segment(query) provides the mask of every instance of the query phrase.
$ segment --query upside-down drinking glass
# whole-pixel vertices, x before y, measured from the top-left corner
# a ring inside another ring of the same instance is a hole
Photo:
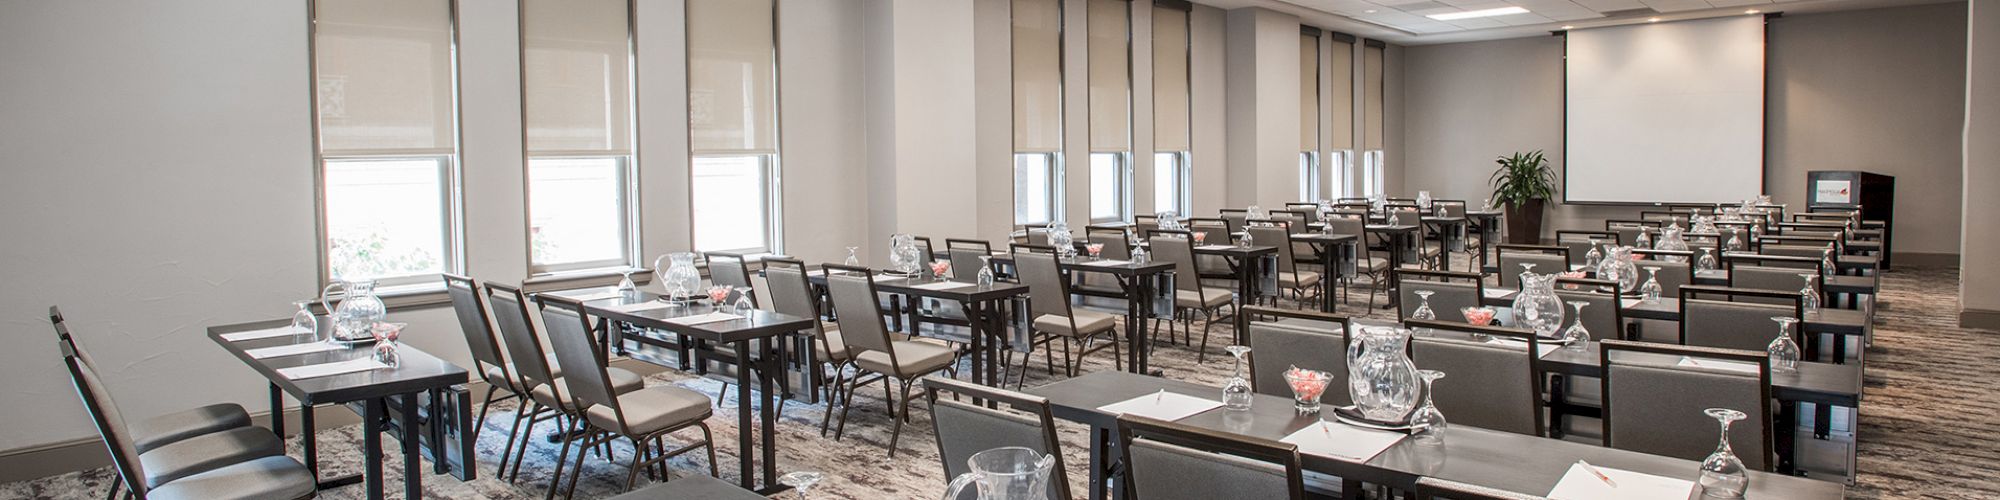
[[[1801,273],[1797,275],[1804,279],[1804,285],[1799,292],[1802,296],[1802,306],[1805,313],[1812,314],[1819,312],[1821,307],[1820,294],[1815,285],[1815,278],[1818,277],[1816,273]]]
[[[1660,300],[1661,296],[1663,292],[1663,288],[1657,280],[1657,273],[1661,268],[1657,266],[1648,266],[1643,268],[1648,272],[1648,279],[1640,289],[1644,302],[1650,304],[1657,304]]]
[[[1708,248],[1704,247],[1700,249],[1701,255],[1696,259],[1695,272],[1712,271],[1716,270],[1717,261]]]
[[[1710,498],[1732,499],[1743,498],[1748,488],[1749,479],[1742,461],[1733,454],[1728,440],[1729,430],[1732,422],[1746,418],[1745,413],[1737,410],[1722,408],[1709,408],[1704,413],[1720,422],[1720,439],[1717,449],[1702,462],[1698,482],[1703,497]]]
[[[751,298],[753,288],[748,286],[735,287],[737,299],[734,303],[735,314],[747,314],[756,308]]]
[[[1787,372],[1796,371],[1801,355],[1801,349],[1790,334],[1792,325],[1798,322],[1797,318],[1786,316],[1776,316],[1769,318],[1781,325],[1776,338],[1766,347],[1772,371]]]
[[[1243,368],[1245,358],[1251,351],[1250,346],[1238,345],[1230,345],[1224,349],[1235,358],[1235,368],[1232,378],[1227,381],[1223,389],[1223,401],[1226,408],[1233,411],[1246,411],[1251,408],[1253,400],[1250,383],[1244,375]]]
[[[995,283],[995,278],[990,261],[991,256],[980,256],[981,265],[976,277],[976,285],[983,290],[992,288]]]
[[[1575,322],[1562,333],[1562,340],[1567,343],[1566,348],[1574,350],[1583,350],[1591,337],[1589,332],[1583,323],[1582,309],[1590,304],[1585,301],[1571,301],[1566,302],[1575,309]]]
[[[848,255],[844,261],[844,265],[857,267],[861,265],[860,259],[858,257],[858,251],[859,247],[855,246],[847,246]]]
[[[1435,381],[1445,377],[1445,373],[1437,370],[1418,370],[1424,384],[1424,403],[1412,413],[1409,424],[1416,431],[1413,435],[1420,439],[1431,440],[1440,439],[1447,426],[1447,421],[1440,411],[1433,404],[1433,390]]]
[[[1410,319],[1415,320],[1436,320],[1436,315],[1428,300],[1436,292],[1432,290],[1418,290],[1413,293],[1420,297],[1420,305],[1410,314]],[[1415,330],[1419,333],[1427,334],[1430,333],[1429,328],[1419,328]]]
[[[315,301],[309,300],[293,301],[296,309],[291,325],[296,340],[300,343],[318,341],[318,319],[311,311],[309,305]]]
[[[824,478],[823,473],[816,471],[796,471],[785,474],[779,478],[780,484],[790,486],[796,491],[799,500],[807,500],[808,490]]]

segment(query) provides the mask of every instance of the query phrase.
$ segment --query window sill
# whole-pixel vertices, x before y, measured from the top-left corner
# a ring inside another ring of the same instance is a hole
[[[522,291],[532,293],[536,292],[616,285],[625,272],[631,272],[635,284],[643,285],[649,283],[652,276],[652,270],[648,268],[628,267],[615,267],[536,274],[522,283]]]
[[[441,281],[433,283],[418,283],[378,288],[376,297],[381,300],[389,312],[424,309],[450,304],[450,299]],[[329,297],[328,301],[336,307],[346,296],[342,294]],[[317,313],[328,314],[316,299],[311,306]]]

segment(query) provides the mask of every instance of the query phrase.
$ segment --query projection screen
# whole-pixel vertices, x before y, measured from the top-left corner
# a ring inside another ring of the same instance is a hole
[[[1566,36],[1565,201],[1571,203],[1736,202],[1762,194],[1764,145],[1765,20],[1761,15],[1568,31]]]

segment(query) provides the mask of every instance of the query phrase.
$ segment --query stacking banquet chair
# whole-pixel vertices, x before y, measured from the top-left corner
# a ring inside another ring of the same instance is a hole
[[[1661,226],[1660,222],[1655,220],[1631,220],[1609,219],[1605,221],[1605,231],[1616,233],[1616,242],[1620,245],[1635,245],[1639,235],[1655,230]]]
[[[946,239],[946,250],[952,270],[952,277],[954,281],[965,283],[974,283],[977,279],[977,274],[981,267],[989,265],[981,257],[991,257],[992,253],[990,244],[985,240]],[[993,272],[998,278],[998,270]]]
[[[704,394],[670,384],[625,391],[614,388],[608,368],[599,363],[607,355],[590,334],[590,322],[579,301],[539,294],[535,299],[540,304],[549,339],[562,366],[568,367],[560,383],[576,413],[572,426],[584,432],[564,496],[572,496],[587,449],[624,438],[631,442],[634,450],[626,484],[628,491],[633,485],[640,469],[658,465],[662,478],[666,480],[665,460],[699,448],[707,448],[710,477],[718,474],[711,430],[705,422],[712,414],[711,400]],[[678,431],[698,427],[702,432],[700,440],[667,452],[664,437]],[[574,439],[566,439],[562,450],[557,456],[558,471],[551,478],[550,493],[561,478],[560,467]]]
[[[1247,318],[1277,318],[1273,321],[1259,320],[1246,322],[1246,340],[1250,348],[1248,369],[1253,392],[1286,397],[1292,396],[1282,374],[1291,367],[1323,371],[1331,375],[1330,389],[1321,397],[1325,402],[1338,406],[1351,404],[1347,391],[1339,389],[1346,387],[1348,370],[1346,356],[1351,319],[1343,315],[1310,311],[1298,311],[1252,306],[1243,308]]]
[[[1115,316],[1108,313],[1072,307],[1069,281],[1064,277],[1056,256],[1048,253],[1016,253],[1014,260],[1020,280],[1029,287],[1029,312],[1031,328],[1030,346],[1022,365],[1022,375],[1017,387],[1024,383],[1029,359],[1036,348],[1044,349],[1045,364],[1053,374],[1053,342],[1060,340],[1064,346],[1065,355],[1064,374],[1075,377],[1084,357],[1108,347],[1113,352],[1114,364],[1122,370],[1123,354]],[[1092,342],[1102,335],[1108,342],[1093,346]],[[1082,343],[1075,357],[1071,357],[1073,344]]]
[[[1237,209],[1225,208],[1219,210],[1219,217],[1227,223],[1228,232],[1234,233],[1243,231],[1250,214],[1247,209]]]
[[[1699,257],[1700,252],[1650,249],[1634,249],[1635,265],[1642,270],[1648,267],[1659,267],[1658,271],[1650,276],[1642,272],[1639,283],[1642,287],[1648,277],[1656,277],[1662,288],[1662,296],[1667,297],[1677,296],[1679,287],[1693,283],[1693,272],[1695,260]]]
[[[836,440],[843,434],[854,391],[866,383],[882,381],[885,393],[888,413],[894,422],[891,441],[887,444],[889,456],[894,457],[901,427],[909,417],[908,413],[910,390],[915,381],[927,375],[949,370],[955,373],[954,352],[949,346],[908,340],[893,340],[879,315],[844,316],[841,322],[842,337],[853,356],[857,373],[841,391],[842,405],[840,421],[835,431]],[[878,294],[873,279],[874,273],[869,268],[827,264],[823,266],[829,294],[836,310],[853,311],[879,310]],[[892,380],[898,382],[901,388],[901,412],[890,386]],[[877,376],[872,379],[864,378],[869,372]]]
[[[474,370],[487,385],[488,389],[480,408],[475,429],[482,429],[487,410],[494,401],[496,392],[504,389],[506,393],[499,401],[518,400],[527,392],[522,389],[514,370],[505,360],[500,343],[491,326],[491,316],[480,294],[480,286],[473,278],[452,274],[444,274],[446,288],[474,362]]]
[[[1775,337],[1774,333],[1777,323],[1771,319],[1779,316],[1803,319],[1802,297],[1796,293],[1692,285],[1682,287],[1680,296],[1681,318],[1680,343],[1684,345],[1747,350],[1764,352]],[[1795,341],[1806,344],[1795,337]]]
[[[1387,269],[1387,259],[1373,256],[1367,245],[1365,213],[1360,215],[1336,215],[1325,218],[1326,230],[1328,234],[1353,236],[1360,243],[1359,247],[1361,251],[1355,257],[1354,272],[1344,273],[1342,286],[1344,295],[1356,275],[1367,276],[1370,280],[1370,310],[1374,305],[1375,295],[1378,289],[1385,289],[1389,282],[1384,273]]]
[[[1415,500],[1546,500],[1546,497],[1518,493],[1430,477],[1419,477],[1416,481],[1413,493]]]
[[[1537,274],[1558,274],[1570,270],[1569,265],[1568,248],[1563,246],[1501,244],[1495,246],[1497,254],[1499,286],[1504,289],[1516,289],[1520,288],[1519,275],[1525,269],[1523,264],[1533,265],[1530,271]]]
[[[107,392],[94,368],[88,365],[70,343],[59,343],[67,369],[80,398],[107,447],[117,476],[128,488],[130,497],[139,500],[294,499],[316,497],[316,480],[312,471],[283,453],[282,443],[269,431],[252,427],[243,427],[186,439],[143,453],[139,451],[118,407]],[[254,453],[206,454],[222,447],[246,444],[257,438],[253,434],[263,438]]]
[[[1294,297],[1302,306],[1306,303],[1308,295],[1315,295],[1322,275],[1318,272],[1300,270],[1295,256],[1294,247],[1290,234],[1283,221],[1262,220],[1250,222],[1263,224],[1250,226],[1246,230],[1256,245],[1269,245],[1278,247],[1277,256],[1279,295],[1288,290],[1292,292]],[[1272,305],[1276,305],[1280,297],[1272,297]]]
[[[1619,282],[1595,279],[1558,277],[1554,286],[1557,297],[1562,301],[1566,321],[1559,327],[1564,329],[1577,322],[1577,310],[1571,302],[1582,302],[1586,304],[1582,312],[1582,323],[1591,336],[1592,340],[1611,339],[1625,339],[1625,322],[1620,301],[1624,299]]]
[[[1232,293],[1223,289],[1209,290],[1200,279],[1190,231],[1164,231],[1156,230],[1149,235],[1149,244],[1156,259],[1174,264],[1175,284],[1175,311],[1189,344],[1192,344],[1191,331],[1192,313],[1199,311],[1205,317],[1201,345],[1198,354],[1198,363],[1205,361],[1209,332],[1223,307],[1230,307],[1233,315],[1235,310]],[[1168,318],[1168,338],[1172,340],[1172,318]]]
[[[1051,406],[1047,398],[956,380],[926,376],[923,380],[926,399],[930,405],[939,454],[947,478],[954,478],[969,471],[968,459],[979,452],[1002,447],[1021,447],[1054,457],[1055,462],[1049,482],[1049,499],[1054,500],[1069,500],[1071,495]],[[999,403],[1001,410],[959,401],[958,395]],[[971,500],[977,497],[973,489],[967,489],[960,500]],[[952,399],[939,399],[939,392],[951,393]]]
[[[1415,329],[1428,329],[1433,334],[1413,336],[1410,355],[1417,368],[1444,372],[1447,376],[1431,385],[1431,402],[1454,422],[1482,428],[1536,436],[1544,435],[1545,426],[1542,396],[1543,371],[1539,362],[1540,343],[1533,331],[1506,327],[1473,325],[1452,321],[1404,320],[1405,326]]]
[[[144,497],[144,492],[181,479],[237,464],[284,454],[284,443],[269,430],[247,425],[231,426],[224,407],[206,407],[152,418],[143,422],[144,431],[134,431],[125,424],[110,395],[98,378],[96,362],[71,334],[59,311],[52,308],[51,315],[64,359],[72,364],[71,374],[82,398],[98,423],[100,432],[113,453],[127,452],[135,470],[130,475],[120,474],[120,483],[132,493]],[[139,432],[146,432],[144,449],[138,441]],[[120,484],[114,484],[109,494],[116,494]],[[83,375],[88,375],[90,384],[87,388]],[[114,427],[104,419],[116,419]]]
[[[1420,270],[1414,269],[1398,269],[1391,272],[1393,281],[1400,296],[1398,318],[1408,318],[1426,301],[1417,293],[1421,291],[1431,292],[1428,302],[1437,319],[1452,320],[1462,318],[1461,308],[1481,306],[1485,288],[1482,276],[1476,273]]]
[[[1615,232],[1607,231],[1557,230],[1556,236],[1557,245],[1568,247],[1568,264],[1573,266],[1587,263],[1587,255],[1592,248],[1602,248],[1603,244],[1622,243],[1621,235]]]
[[[1772,261],[1781,258],[1771,257],[1764,257],[1754,260],[1745,259],[1739,260],[1738,257],[1760,257],[1762,256],[1731,255],[1729,270],[1729,285],[1734,288],[1783,292],[1798,295],[1806,283],[1806,278],[1800,275],[1811,275],[1815,283],[1823,290],[1823,283],[1818,283],[1822,274],[1818,272],[1817,259],[1795,258],[1813,261],[1813,267],[1795,267]],[[1825,298],[1823,292],[1821,298],[1823,304]]]
[[[1431,233],[1431,226],[1423,222],[1423,212],[1413,201],[1406,204],[1393,204],[1385,205],[1385,211],[1393,215],[1397,221],[1404,225],[1411,225],[1416,227],[1416,236],[1412,239],[1418,247],[1414,251],[1418,257],[1418,262],[1403,262],[1405,266],[1414,266],[1427,269],[1440,267],[1438,261],[1443,254],[1438,246],[1432,246],[1431,242],[1435,240],[1435,235]]]
[[[823,416],[821,434],[825,434],[845,371],[854,361],[852,353],[837,326],[830,327],[821,321],[821,312],[802,262],[788,259],[766,259],[765,274],[772,304],[777,313],[814,319],[812,347],[808,368],[813,376],[824,380],[831,377],[830,383],[824,383],[827,411]],[[830,368],[830,375],[824,368]]]
[[[711,282],[716,285],[747,289],[753,288],[753,284],[749,274],[748,263],[742,256],[711,252],[704,255],[707,262]],[[753,291],[751,298],[753,305],[761,305],[758,298]],[[731,300],[735,299],[732,293]]]
[[[1188,218],[1185,224],[1191,237],[1198,233],[1203,240],[1195,243],[1196,246],[1215,245],[1231,245],[1232,235],[1227,222],[1223,219],[1215,218]],[[1235,279],[1227,258],[1214,255],[1203,255],[1196,258],[1196,265],[1202,279]]]
[[[581,415],[581,408],[576,405],[571,394],[564,390],[562,379],[568,372],[559,360],[552,359],[543,345],[530,309],[528,297],[520,289],[487,281],[485,285],[488,303],[504,342],[516,382],[528,399],[518,407],[507,445],[495,473],[497,477],[508,469],[511,457],[513,470],[508,480],[516,479],[536,425],[543,420],[558,419],[558,428],[564,428],[562,419],[573,421]],[[644,380],[638,374],[619,368],[604,368],[617,394],[634,391],[644,388]]]
[[[1132,492],[1134,497],[1156,500],[1239,498],[1304,500],[1306,496],[1301,456],[1296,445],[1272,440],[1224,433],[1128,414],[1118,419],[1120,449],[1124,454],[1126,490]]]
[[[1600,344],[1603,394],[1603,436],[1607,447],[1699,461],[1714,451],[1718,421],[1704,413],[1709,408],[1725,408],[1743,412],[1748,417],[1732,424],[1728,437],[1731,448],[1748,469],[1770,471],[1774,463],[1770,370],[1768,357],[1765,352],[1618,341],[1606,341]]]

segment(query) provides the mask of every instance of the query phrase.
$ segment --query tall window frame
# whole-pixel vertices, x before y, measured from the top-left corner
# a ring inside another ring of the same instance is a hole
[[[1298,187],[1299,201],[1311,202],[1322,199],[1323,172],[1320,153],[1322,129],[1320,64],[1321,56],[1320,44],[1322,31],[1317,28],[1300,25],[1300,105],[1300,150]]]
[[[1328,66],[1327,99],[1331,109],[1327,122],[1330,141],[1322,159],[1332,176],[1330,192],[1342,197],[1357,197],[1358,185],[1357,154],[1355,102],[1357,98],[1355,80],[1357,63],[1355,54],[1358,37],[1340,32],[1326,32],[1331,39],[1327,57],[1323,58]]]
[[[318,281],[322,286],[338,281],[375,280],[378,293],[392,295],[442,290],[441,273],[464,273],[464,220],[461,164],[458,3],[454,0],[417,1],[385,5],[394,9],[430,9],[440,26],[398,25],[422,17],[401,16],[393,22],[370,23],[366,16],[384,5],[350,0],[309,0],[307,24],[312,116]],[[441,76],[430,70],[424,82],[387,81],[382,75],[357,74],[370,69],[386,70],[400,76],[418,72],[397,71],[404,60],[356,62],[341,60],[361,48],[332,42],[344,35],[358,45],[387,40],[376,47],[425,43],[423,67],[445,68]],[[423,129],[428,138],[411,141],[397,136]],[[402,99],[414,95],[428,98],[417,107]],[[426,121],[399,111],[430,113]],[[337,4],[356,4],[351,12]],[[437,218],[413,216],[428,211]],[[424,32],[442,28],[443,34]]]
[[[1385,118],[1386,114],[1385,91],[1386,42],[1370,39],[1365,41],[1362,52],[1363,90],[1363,135],[1362,156],[1364,173],[1363,188],[1366,196],[1385,195],[1386,160],[1384,151],[1386,142]]]
[[[1011,53],[1012,98],[1014,224],[1026,226],[1043,225],[1067,218],[1066,159],[1063,153],[1065,98],[1065,2],[1061,0],[1011,0],[1009,6],[1011,29],[1010,49]]]
[[[635,5],[632,0],[518,0],[523,132],[523,174],[527,219],[527,259],[529,276],[596,273],[638,266],[639,254],[638,134]],[[537,26],[560,16],[571,16],[568,22]]]
[[[1154,0],[1152,13],[1154,110],[1154,213],[1171,212],[1180,215],[1188,215],[1192,209],[1191,177],[1192,173],[1191,135],[1191,47],[1190,43],[1192,3],[1182,0]]]
[[[684,17],[690,26],[686,33],[690,155],[689,170],[691,240],[697,252],[721,251],[749,254],[784,253],[783,163],[779,85],[782,79],[777,27],[780,5],[776,0],[687,0],[684,5]]]

